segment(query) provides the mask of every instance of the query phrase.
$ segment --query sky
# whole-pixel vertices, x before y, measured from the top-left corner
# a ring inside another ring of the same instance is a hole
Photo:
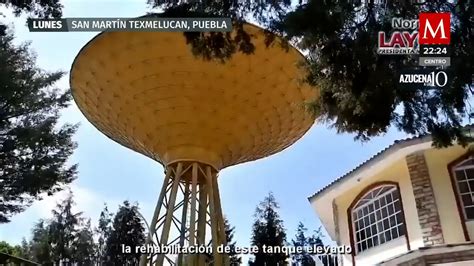
[[[288,240],[294,236],[297,225],[301,220],[309,230],[317,229],[321,225],[307,198],[336,178],[351,170],[396,140],[408,136],[394,130],[363,144],[355,140],[352,134],[339,134],[327,124],[315,124],[300,140],[282,152],[266,158],[224,169],[220,173],[219,182],[223,212],[235,228],[235,238],[238,246],[246,247],[250,246],[251,230],[255,208],[269,192],[273,193],[280,206],[279,212],[287,230]],[[78,178],[70,186],[76,202],[75,211],[82,211],[85,217],[90,217],[95,226],[105,202],[113,212],[125,200],[139,203],[142,212],[147,218],[151,218],[163,179],[163,168],[159,163],[126,148],[109,139],[88,122],[73,102],[70,107],[62,113],[61,123],[81,123],[74,139],[79,145],[69,162],[79,164]],[[14,24],[17,44],[30,40],[31,48],[37,53],[37,64],[42,68],[49,71],[62,70],[68,72],[77,53],[96,33],[71,32],[59,33],[30,33],[26,26],[24,17],[14,18],[4,9],[0,9],[7,17],[1,19]],[[145,0],[116,1],[112,0],[65,0],[63,17],[138,17],[150,11]],[[0,224],[0,239],[18,245],[24,237],[30,239],[32,226],[40,219],[50,218],[52,208],[65,196],[63,192],[36,202],[24,212],[14,216],[8,224]],[[68,88],[69,72],[57,85],[62,88]],[[323,241],[331,241],[327,236]]]

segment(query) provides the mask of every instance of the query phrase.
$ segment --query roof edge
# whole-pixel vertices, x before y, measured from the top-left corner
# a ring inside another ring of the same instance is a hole
[[[393,143],[370,158],[342,176],[337,178],[327,185],[306,199],[310,202],[320,197],[328,191],[328,189],[338,184],[347,180],[363,171],[369,167],[375,165],[390,155],[404,148],[419,144],[427,143],[432,141],[432,137],[431,134],[422,135],[399,140],[395,140]],[[474,129],[474,124],[469,124],[461,128],[466,131],[472,135],[474,133],[470,131]]]

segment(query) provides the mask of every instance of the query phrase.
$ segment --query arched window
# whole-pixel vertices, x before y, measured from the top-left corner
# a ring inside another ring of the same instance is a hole
[[[375,187],[363,195],[351,209],[351,216],[354,239],[354,247],[358,253],[385,243],[398,238],[406,234],[406,229],[398,186],[390,184],[386,184]]]
[[[464,214],[465,220],[474,220],[474,157],[470,157],[455,165],[453,169],[455,178],[456,180],[457,192]]]

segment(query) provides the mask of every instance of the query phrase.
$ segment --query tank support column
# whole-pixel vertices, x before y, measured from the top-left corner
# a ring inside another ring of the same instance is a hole
[[[187,253],[171,254],[145,254],[140,257],[140,266],[153,265],[170,265],[203,266],[212,262],[214,266],[225,266],[230,265],[228,256],[217,252],[217,246],[226,245],[226,236],[217,180],[217,172],[212,166],[196,162],[177,162],[167,166],[165,170],[165,178],[152,219],[146,241],[146,245],[153,245],[159,248],[176,246],[187,247],[192,247],[200,253],[194,254]]]

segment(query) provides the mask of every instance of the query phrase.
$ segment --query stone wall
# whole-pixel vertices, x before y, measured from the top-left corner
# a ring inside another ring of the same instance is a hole
[[[457,262],[474,260],[474,250],[467,250],[463,251],[459,251],[441,254],[435,254],[427,256],[426,255],[426,260],[428,264],[446,263]]]
[[[427,265],[424,258],[422,256],[421,258],[417,258],[410,261],[398,264],[398,266],[423,266]]]
[[[472,265],[474,265],[474,249],[470,249],[472,250],[467,250],[441,253],[437,254],[433,254],[421,256],[412,260],[398,264],[398,266],[422,266],[436,264],[440,264],[458,262],[462,262],[473,261]]]
[[[423,237],[424,246],[430,246],[444,243],[444,239],[434,194],[432,187],[428,169],[423,152],[412,154],[406,157],[406,160],[410,176],[416,203],[417,213]]]

